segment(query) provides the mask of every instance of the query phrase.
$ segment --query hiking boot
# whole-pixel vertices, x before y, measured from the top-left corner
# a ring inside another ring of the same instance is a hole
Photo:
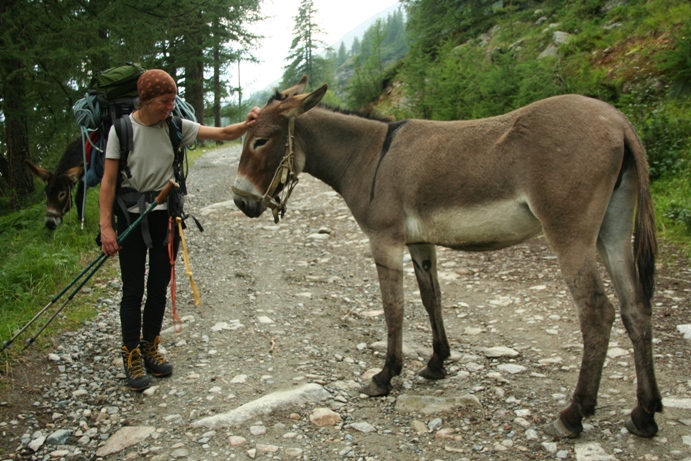
[[[150,387],[151,378],[144,372],[144,363],[142,359],[142,355],[140,349],[136,347],[129,351],[126,346],[122,345],[122,352],[123,364],[129,387],[134,391],[140,392]]]
[[[158,349],[160,337],[158,335],[153,342],[141,341],[139,346],[142,352],[143,361],[146,368],[150,373],[157,377],[166,377],[172,375],[173,371],[173,365],[165,359]]]

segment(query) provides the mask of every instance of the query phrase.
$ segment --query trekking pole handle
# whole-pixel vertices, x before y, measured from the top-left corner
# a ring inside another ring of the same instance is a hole
[[[160,205],[161,204],[165,201],[167,197],[174,188],[178,188],[180,187],[176,182],[171,179],[170,179],[168,183],[161,191],[155,199],[155,202]]]
[[[177,183],[170,179],[168,183],[161,191],[154,200],[142,214],[117,238],[117,243],[120,244],[125,240],[133,229],[137,227],[142,220],[158,205],[163,204],[167,197],[170,193],[175,187],[179,187]]]

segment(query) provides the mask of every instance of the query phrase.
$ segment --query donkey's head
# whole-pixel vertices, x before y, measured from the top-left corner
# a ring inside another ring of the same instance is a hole
[[[308,79],[305,74],[298,84],[285,91],[276,93],[268,102],[253,125],[248,129],[233,187],[233,198],[236,205],[249,217],[259,217],[268,207],[272,208],[277,223],[279,213],[283,213],[289,195],[303,166],[295,157],[292,142],[294,119],[319,103],[327,91],[326,83],[312,93],[303,94]],[[285,191],[282,199],[279,194]]]
[[[77,183],[83,172],[83,166],[76,166],[58,174],[53,173],[42,167],[35,165],[27,160],[26,163],[31,172],[43,182],[45,183],[44,193],[46,198],[46,213],[44,222],[46,227],[51,230],[55,230],[61,222],[63,216],[72,208],[72,189]]]

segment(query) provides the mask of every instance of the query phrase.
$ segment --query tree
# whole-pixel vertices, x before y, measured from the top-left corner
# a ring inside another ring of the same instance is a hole
[[[77,135],[77,127],[71,109],[75,102],[83,96],[93,75],[102,70],[129,62],[141,63],[145,68],[164,68],[178,81],[182,94],[187,95],[202,121],[206,91],[225,93],[221,76],[226,62],[234,62],[237,55],[249,56],[255,36],[247,31],[247,25],[259,19],[259,0],[145,0],[91,0],[84,2],[5,0],[0,5],[0,196],[26,198],[33,188],[33,180],[23,163],[27,158],[49,165],[56,163],[67,143]],[[217,85],[209,90],[205,76],[207,72],[216,77]],[[16,199],[12,206],[20,206]]]
[[[302,75],[307,74],[312,84],[329,81],[327,61],[318,55],[318,50],[326,47],[325,43],[317,37],[324,32],[316,24],[317,11],[312,0],[301,0],[297,16],[294,17],[295,23],[293,30],[293,39],[288,57],[285,60],[290,62],[284,69],[282,81],[282,86],[289,86],[297,82]]]
[[[345,46],[344,42],[341,42],[336,59],[336,66],[339,66],[343,64],[346,60],[348,55]]]

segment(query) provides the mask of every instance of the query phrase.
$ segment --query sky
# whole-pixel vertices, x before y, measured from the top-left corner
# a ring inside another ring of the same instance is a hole
[[[263,0],[262,12],[267,19],[248,28],[253,32],[264,36],[254,54],[259,59],[260,63],[241,62],[239,75],[243,94],[249,96],[252,92],[262,90],[281,78],[284,68],[287,63],[284,59],[288,55],[293,36],[294,18],[297,14],[300,0]],[[374,15],[398,3],[398,0],[313,0],[317,13],[317,23],[324,34],[319,38],[327,44],[332,45],[353,29]],[[238,85],[237,64],[230,68],[232,86]]]

